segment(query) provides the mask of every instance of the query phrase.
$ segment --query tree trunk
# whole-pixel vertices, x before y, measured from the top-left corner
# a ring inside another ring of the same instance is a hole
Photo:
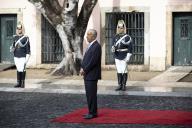
[[[63,26],[61,25],[57,25],[56,29],[59,34],[60,39],[61,39],[64,50],[65,57],[63,59],[60,63],[51,73],[53,75],[61,75],[59,74],[66,75],[75,75],[79,74],[80,66],[82,58],[82,55],[80,47],[76,45],[75,47],[74,45],[72,49],[70,46],[72,44],[81,44],[78,42],[81,42],[81,37],[78,36],[74,36],[76,38],[74,39],[69,40],[68,36],[73,35],[69,32],[67,32],[65,31]],[[80,38],[78,39],[77,37],[78,37]]]
[[[61,4],[61,0],[60,1],[56,0],[27,0],[30,2],[35,5],[35,6],[53,26],[56,30],[57,31],[62,42],[62,44],[64,51],[64,57],[60,63],[51,73],[53,75],[61,75],[59,74],[68,75],[74,75],[79,74],[81,63],[82,57],[83,59],[82,54],[83,38],[86,30],[90,15],[91,15],[93,9],[97,2],[97,0],[84,0],[84,2],[80,12],[78,16],[78,1],[80,0],[62,0],[63,4],[62,6]]]

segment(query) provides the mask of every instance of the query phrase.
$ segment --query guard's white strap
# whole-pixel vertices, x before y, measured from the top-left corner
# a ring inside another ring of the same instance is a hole
[[[129,35],[125,35],[119,39],[116,43],[115,46],[117,46],[124,38],[128,36]]]
[[[20,47],[24,47],[28,42],[28,37],[27,40],[24,45],[23,43],[22,45],[21,40],[25,37],[27,37],[23,35],[19,40],[17,40],[16,44],[15,42],[15,47],[19,44]]]
[[[118,49],[115,51],[123,52],[124,51],[128,51],[128,49]]]
[[[132,38],[128,35],[130,39],[130,40],[126,42],[123,40],[122,41],[123,44],[128,45],[132,40]]]

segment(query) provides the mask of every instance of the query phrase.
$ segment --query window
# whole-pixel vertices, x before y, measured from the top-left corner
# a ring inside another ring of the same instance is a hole
[[[51,64],[57,63],[61,62],[64,56],[64,52],[61,40],[60,39],[58,34],[51,24],[42,16],[42,26],[41,24],[42,28],[41,27],[42,31],[42,63]]]
[[[123,21],[124,19],[127,29],[127,34],[128,34],[132,37],[133,43],[133,54],[130,61],[130,64],[137,64],[139,65],[144,64],[144,13],[142,12],[113,12],[109,13],[106,13],[105,37],[106,43],[106,57],[105,59],[106,65],[109,64],[115,64],[113,54],[111,53],[112,39],[116,32],[116,27],[118,20],[122,19]]]
[[[187,39],[189,35],[188,30],[188,19],[181,19],[180,26],[180,35],[181,39]]]

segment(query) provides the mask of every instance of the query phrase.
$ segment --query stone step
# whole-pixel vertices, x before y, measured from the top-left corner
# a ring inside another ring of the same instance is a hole
[[[171,67],[167,70],[159,75],[156,76],[149,80],[149,82],[176,82],[178,81],[187,75],[192,71],[192,66],[173,66]]]

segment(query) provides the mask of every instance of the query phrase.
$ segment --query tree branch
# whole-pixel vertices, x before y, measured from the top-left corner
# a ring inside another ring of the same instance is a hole
[[[65,20],[65,25],[68,25],[74,27],[76,26],[78,10],[78,0],[67,0],[63,1],[65,2],[63,6],[62,15],[63,20]]]
[[[56,24],[61,24],[62,21],[61,14],[62,9],[59,4],[57,0],[57,2],[54,0],[54,2],[50,0],[27,0],[30,2],[34,4],[36,8],[40,10],[40,11],[49,22],[51,24],[55,27],[58,25]],[[55,5],[57,9],[53,9],[55,8],[52,6]],[[60,8],[60,12],[59,10]],[[52,4],[53,2],[53,5]]]
[[[60,15],[62,11],[62,8],[59,3],[58,0],[46,0],[49,5],[53,11],[54,12],[56,13],[54,14]]]
[[[77,34],[78,32],[80,36],[83,37],[85,33],[89,19],[90,16],[98,0],[85,0],[82,7],[79,15],[77,21],[77,27],[76,25],[77,30],[76,28]]]

